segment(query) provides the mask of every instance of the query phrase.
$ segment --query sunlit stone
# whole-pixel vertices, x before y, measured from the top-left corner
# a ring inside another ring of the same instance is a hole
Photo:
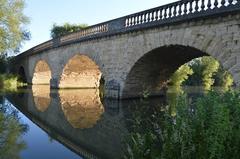
[[[90,128],[94,126],[100,118],[104,111],[104,108],[101,102],[99,95],[99,90],[97,89],[80,89],[76,90],[59,90],[59,93],[62,109],[68,122],[75,128],[82,128],[82,129],[86,128]]]
[[[94,61],[93,61],[88,57],[84,55],[76,55],[71,59],[69,61],[64,68],[59,84],[59,88],[98,88],[100,83],[101,75],[101,73],[98,66],[96,65]]]
[[[48,64],[45,61],[41,60],[39,61],[38,61],[35,67],[32,81],[32,84],[50,84],[51,75],[51,71]]]

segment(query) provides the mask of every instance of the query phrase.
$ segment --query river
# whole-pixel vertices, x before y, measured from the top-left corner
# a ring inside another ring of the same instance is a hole
[[[140,114],[150,115],[157,110],[152,108],[163,108],[167,106],[171,107],[172,114],[174,114],[174,106],[176,94],[174,90],[169,92],[167,97],[159,97],[144,99],[140,99],[124,100],[120,101],[108,99],[101,99],[99,93],[99,89],[78,89],[50,90],[49,86],[33,86],[32,88],[22,89],[14,93],[7,93],[1,96],[0,126],[6,129],[4,133],[0,134],[0,148],[7,150],[1,153],[0,158],[12,158],[11,155],[18,156],[23,159],[50,159],[54,158],[61,159],[101,158],[108,159],[115,159],[122,158],[126,149],[125,142],[127,137],[132,130],[136,116],[136,114]],[[188,100],[192,100],[203,93],[201,88],[190,87],[185,90]],[[6,126],[11,124],[10,117],[14,122],[16,126]],[[142,119],[145,115],[140,115]],[[10,139],[14,141],[9,142]]]

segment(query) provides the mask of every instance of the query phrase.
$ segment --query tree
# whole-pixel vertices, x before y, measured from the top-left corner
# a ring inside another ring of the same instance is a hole
[[[29,39],[30,35],[25,29],[23,25],[28,23],[28,18],[23,14],[24,4],[25,6],[24,0],[0,0],[0,54],[2,54],[8,52],[14,52],[19,49],[23,40]]]
[[[219,70],[214,77],[215,80],[214,85],[214,86],[218,86],[222,87],[224,91],[226,91],[230,89],[234,82],[233,79],[232,75],[227,71],[226,71],[221,67],[220,66]]]
[[[65,34],[75,32],[83,29],[87,27],[89,25],[85,24],[73,24],[65,23],[65,24],[61,26],[62,25],[53,24],[53,26],[51,30],[51,37],[54,38],[65,35]]]
[[[202,57],[202,64],[204,67],[204,71],[203,69],[202,75],[203,85],[205,90],[210,90],[211,86],[214,84],[214,80],[213,77],[217,72],[219,68],[219,65],[220,67],[218,60],[217,62],[214,58],[208,57]]]
[[[188,77],[194,73],[192,69],[186,64],[184,65],[183,65],[171,76],[170,80],[170,84],[176,87],[180,87],[184,81],[188,79]]]

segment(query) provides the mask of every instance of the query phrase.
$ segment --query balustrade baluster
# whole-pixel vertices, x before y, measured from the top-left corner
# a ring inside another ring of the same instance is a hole
[[[207,9],[208,10],[210,10],[212,5],[211,2],[211,0],[208,0]]]
[[[229,0],[229,5],[233,5],[233,0]]]
[[[139,24],[139,16],[137,15],[135,19],[136,19],[135,25],[136,23],[136,25]]]
[[[132,17],[132,26],[135,25],[135,17]]]
[[[182,13],[182,5],[181,0],[178,5],[179,5],[179,8],[178,13],[180,17]]]
[[[142,22],[142,16],[140,15],[138,15],[138,23],[141,24]]]
[[[195,0],[196,4],[195,8],[195,12],[198,12],[199,7],[198,4],[199,0]]]
[[[169,6],[169,18],[171,18],[172,14],[172,8],[173,7]]]
[[[227,1],[223,0],[221,2],[221,7],[224,7],[226,2]]]
[[[191,0],[190,3],[189,9],[189,13],[192,13],[193,9],[192,3],[194,2]]]
[[[147,21],[147,14],[148,13],[144,14],[144,23],[148,22]]]
[[[163,13],[163,9],[161,7],[160,11],[160,15],[159,16],[160,20],[163,18],[162,13]]]
[[[147,21],[148,22],[150,22],[150,13],[146,13],[148,14]]]
[[[205,0],[202,0],[201,9],[201,11],[204,11],[205,7]]]
[[[184,5],[184,15],[188,14],[187,13],[187,3],[189,2],[185,2]]]
[[[145,19],[144,15],[145,14],[141,15],[141,24],[145,23],[144,22],[144,18]]]
[[[155,20],[154,19],[154,11],[152,11],[151,14],[151,21]]]
[[[155,16],[155,20],[157,21],[159,17],[158,14],[159,14],[159,10],[157,10]]]
[[[174,5],[174,7],[173,16],[176,17],[177,11],[176,12],[177,5]]]
[[[167,17],[167,7],[165,7],[164,12],[164,19],[168,18]]]
[[[214,5],[214,9],[218,8],[218,0],[215,0]]]
[[[132,21],[130,17],[129,19],[129,26],[133,25],[132,24]]]

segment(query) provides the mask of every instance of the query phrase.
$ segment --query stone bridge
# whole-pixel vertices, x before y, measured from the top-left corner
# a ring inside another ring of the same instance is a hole
[[[183,0],[126,16],[99,24],[91,26],[83,30],[52,39],[22,53],[14,58],[12,71],[20,74],[21,78],[30,84],[48,84],[53,88],[94,88],[98,87],[102,84],[106,97],[122,99],[141,96],[145,90],[149,91],[152,95],[158,95],[169,78],[172,73],[181,65],[195,58],[203,56],[211,56],[217,59],[225,69],[229,71],[233,76],[236,84],[240,86],[240,0]]]

